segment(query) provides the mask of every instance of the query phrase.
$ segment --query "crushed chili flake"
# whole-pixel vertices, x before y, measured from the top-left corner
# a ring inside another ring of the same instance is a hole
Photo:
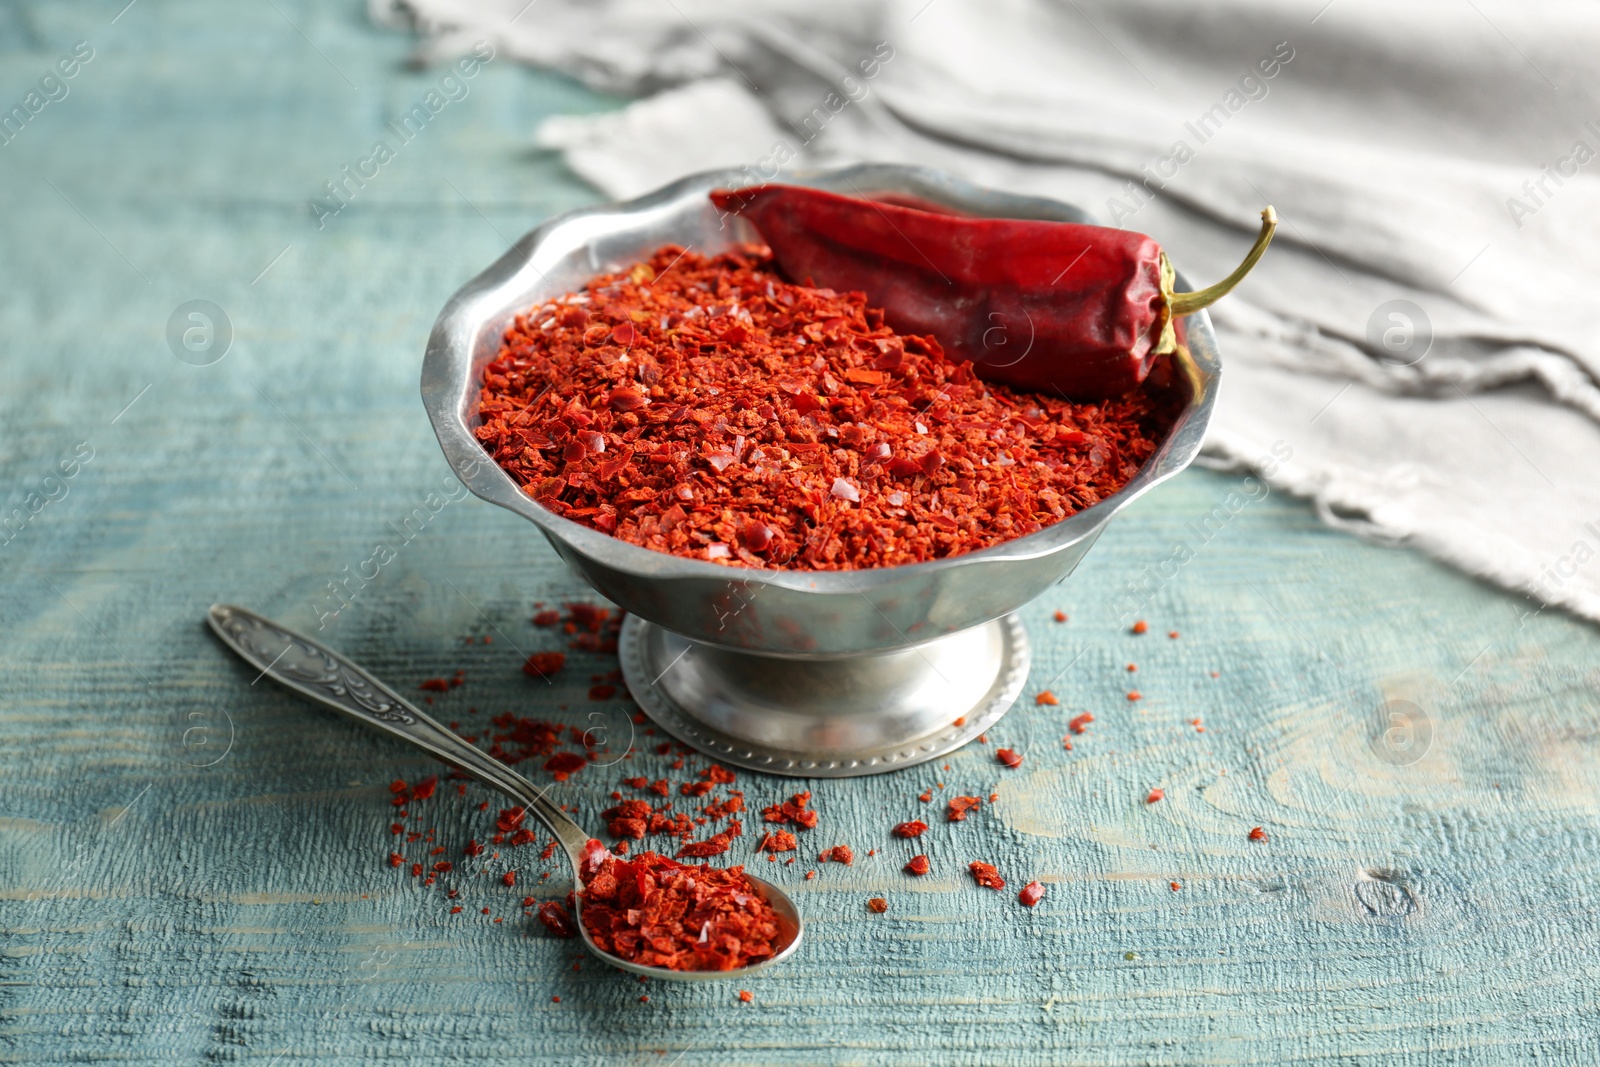
[[[549,678],[562,669],[565,663],[565,654],[560,652],[540,652],[529,656],[525,661],[522,668],[524,673],[532,677]]]
[[[753,1001],[753,994],[747,990],[740,990],[738,994],[739,1001],[747,1003]]]
[[[682,865],[649,851],[627,861],[609,855],[599,841],[590,841],[579,869],[583,881],[581,919],[598,948],[635,963],[677,970],[730,970],[771,958],[779,946],[782,935],[780,918],[739,866],[728,869]]]
[[[947,814],[947,821],[954,822],[965,821],[970,810],[978,808],[981,804],[981,799],[977,797],[963,796],[953,797],[948,803]]]
[[[1176,881],[1170,881],[1169,885],[1171,892],[1178,892],[1181,888],[1181,884]]]
[[[790,284],[774,273],[769,250],[750,245],[709,258],[669,245],[624,272],[596,277],[583,290],[519,315],[483,376],[476,435],[487,452],[535,499],[558,514],[646,548],[735,566],[834,569],[886,566],[948,557],[1030,534],[1104,499],[1124,486],[1156,449],[1176,415],[1176,405],[1142,388],[1112,400],[1078,404],[980,381],[970,363],[951,360],[931,337],[897,335],[863,296]]]
[[[930,803],[932,799],[932,789],[924,791],[922,794],[919,794],[918,799],[923,803]]]
[[[1035,699],[1036,705],[1043,706],[1059,706],[1059,700],[1053,692],[1045,690],[1036,695]]]
[[[969,869],[974,879],[979,886],[998,890],[1004,888],[1006,884],[994,865],[980,861],[974,861],[969,864]]]
[[[866,904],[867,909],[872,913],[881,914],[887,911],[888,907],[888,903],[886,899],[881,897],[869,898]]]
[[[851,848],[846,845],[838,845],[822,851],[818,856],[819,862],[825,863],[830,861],[842,863],[846,865],[852,865],[854,856]]]
[[[425,679],[418,687],[420,690],[434,692],[443,692],[448,691],[451,687],[450,681],[442,678]]]
[[[997,761],[1012,769],[1019,767],[1023,761],[1023,757],[1013,749],[1001,748],[996,751],[996,755]]]
[[[565,781],[574,773],[588,765],[588,761],[582,755],[571,752],[561,752],[553,755],[542,765],[544,769],[551,772],[557,781]]]
[[[1018,895],[1019,900],[1024,906],[1033,907],[1045,896],[1046,888],[1036,880],[1025,885]]]
[[[1139,701],[1142,697],[1142,695],[1139,691],[1135,690],[1127,692],[1127,698],[1130,702]]]
[[[1164,799],[1164,791],[1160,788],[1152,788],[1149,792],[1146,798],[1146,804],[1153,804]]]
[[[1068,615],[1062,611],[1056,610],[1053,614],[1054,621],[1058,623],[1063,623],[1068,621]]]
[[[781,831],[765,832],[760,843],[757,848],[757,852],[764,851],[773,853],[787,851],[793,851],[797,849],[797,842],[793,833]],[[776,859],[774,855],[769,859]]]
[[[806,829],[814,828],[818,821],[818,813],[807,807],[811,799],[811,793],[807,791],[794,795],[791,799],[780,804],[769,806],[763,809],[763,817],[765,821],[781,824],[792,823]]]
[[[904,869],[907,873],[917,876],[926,875],[930,869],[930,863],[926,855],[918,855],[911,858],[906,864]]]
[[[1258,826],[1251,829],[1247,835],[1249,840],[1260,842],[1267,842],[1269,838],[1267,833],[1262,827]]]
[[[1169,639],[1178,639],[1180,635],[1178,631],[1170,631],[1168,634]]]
[[[916,820],[897,824],[891,831],[895,836],[908,839],[916,838],[928,830],[928,825],[920,820]]]
[[[538,918],[542,925],[553,935],[560,938],[573,938],[577,936],[577,929],[572,917],[567,908],[557,901],[545,901],[538,904]]]
[[[1148,623],[1143,620],[1139,620],[1132,624],[1131,631],[1134,634],[1138,634],[1142,635],[1148,631]]]
[[[1094,716],[1090,712],[1085,712],[1069,720],[1068,726],[1072,733],[1080,735],[1086,732],[1088,724],[1094,722]]]

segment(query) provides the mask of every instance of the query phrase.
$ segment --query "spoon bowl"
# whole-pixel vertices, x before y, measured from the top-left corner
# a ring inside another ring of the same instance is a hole
[[[217,636],[253,668],[286,688],[422,750],[508,796],[534,816],[554,835],[570,862],[575,887],[580,885],[581,856],[591,836],[547,797],[544,790],[507,765],[468,744],[355,663],[312,640],[245,609],[217,603],[208,611],[208,623]],[[639,964],[602,950],[592,939],[582,920],[582,894],[575,894],[578,933],[587,949],[613,967],[657,979],[697,981],[743,978],[787,959],[797,950],[803,938],[803,922],[796,904],[777,886],[747,873],[746,877],[778,915],[782,946],[771,957],[741,968],[712,971],[681,971]]]

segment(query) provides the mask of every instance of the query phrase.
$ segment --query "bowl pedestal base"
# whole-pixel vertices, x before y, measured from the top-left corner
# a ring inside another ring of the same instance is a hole
[[[619,651],[626,686],[648,717],[668,734],[726,764],[761,772],[802,777],[854,777],[901,769],[943,756],[991,728],[1013,704],[1025,685],[1031,658],[1028,637],[1014,614],[917,645],[888,652],[847,656],[781,657],[732,650],[691,640],[630,614],[620,634]]]

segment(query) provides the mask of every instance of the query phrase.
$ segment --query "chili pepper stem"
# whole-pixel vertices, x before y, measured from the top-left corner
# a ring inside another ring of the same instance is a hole
[[[1277,218],[1274,208],[1269,205],[1261,213],[1262,224],[1256,240],[1246,257],[1230,275],[1216,283],[1198,291],[1169,294],[1169,306],[1173,318],[1182,317],[1197,312],[1209,306],[1233,290],[1257,263],[1270,243],[1277,225]]]

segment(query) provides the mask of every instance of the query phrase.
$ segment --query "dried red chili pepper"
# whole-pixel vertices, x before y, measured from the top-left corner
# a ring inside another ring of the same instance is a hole
[[[1046,888],[1037,880],[1028,882],[1019,893],[1017,898],[1024,906],[1033,907],[1045,896]]]
[[[927,831],[929,827],[926,823],[920,820],[915,820],[896,825],[891,831],[895,836],[908,839],[915,838]]]
[[[1144,381],[1157,357],[1178,348],[1175,320],[1210,305],[1238,284],[1265,251],[1278,221],[1270,205],[1262,212],[1260,233],[1243,263],[1223,281],[1196,293],[1174,293],[1174,271],[1153,239],[1130,231],[1063,222],[965,217],[898,204],[872,202],[815,189],[780,184],[712,192],[713,203],[754,223],[787,276],[840,290],[865,292],[897,330],[935,336],[956,358],[972,360],[985,380],[1076,397],[1118,397]]]
[[[1006,884],[994,865],[980,861],[974,861],[969,864],[969,869],[974,879],[979,886],[998,890],[1004,888]]]
[[[907,863],[904,868],[907,873],[918,876],[924,875],[928,873],[930,869],[930,863],[926,855],[918,855],[911,858]]]
[[[792,285],[769,269],[770,253],[752,246],[707,259],[673,245],[623,273],[594,278],[583,292],[543,305],[508,329],[499,355],[484,371],[476,436],[531,497],[558,514],[646,548],[737,566],[842,569],[912,563],[967,552],[1031,533],[1104,499],[1122,487],[1155,451],[1177,413],[1176,399],[1144,389],[1104,402],[1077,404],[985,383],[928,337],[896,334],[860,295]]]

